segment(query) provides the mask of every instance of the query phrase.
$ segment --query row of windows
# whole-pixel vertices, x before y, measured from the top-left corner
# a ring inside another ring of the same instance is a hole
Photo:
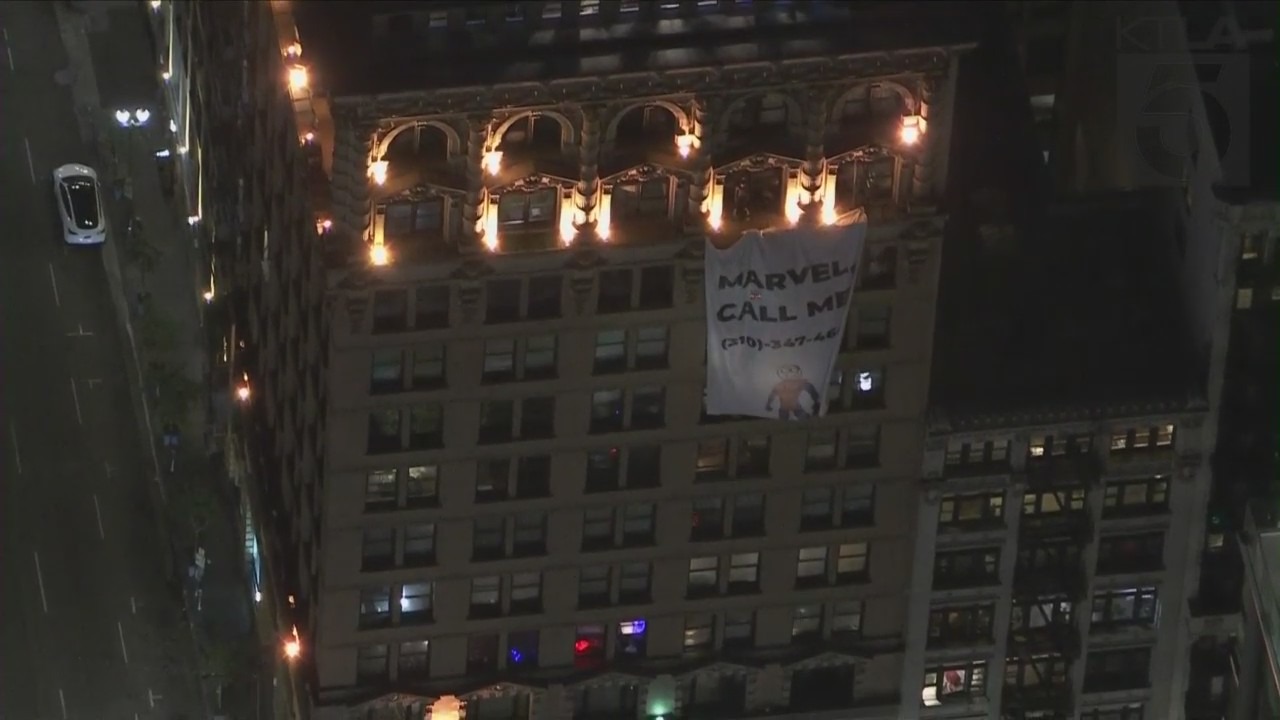
[[[1143,647],[1089,651],[1085,661],[1084,686],[1085,692],[1115,691],[1148,687],[1152,648]],[[987,662],[978,660],[931,668],[925,671],[921,698],[924,706],[938,706],[952,701],[967,702],[970,698],[984,696],[987,689]],[[1068,659],[1059,655],[1043,654],[1029,657],[1009,657],[1005,664],[1005,687],[1014,689],[1065,688],[1068,682]],[[1088,718],[1141,717],[1140,707],[1137,715],[1130,714],[1135,708],[1127,706],[1118,709],[1121,715],[1111,715],[1109,709],[1096,709],[1085,713]]]
[[[1103,517],[1122,517],[1128,515],[1162,513],[1168,510],[1170,482],[1165,476],[1139,480],[1108,481],[1103,490]],[[1001,525],[1005,518],[1005,492],[987,492],[960,493],[943,496],[939,504],[939,527],[959,527]],[[1050,515],[1059,513],[1084,511],[1088,492],[1082,488],[1023,493],[1023,515]]]
[[[1156,627],[1159,622],[1159,592],[1155,586],[1096,591],[1093,596],[1091,610],[1091,629],[1102,630],[1119,627]],[[996,607],[994,601],[968,605],[937,607],[932,609],[929,617],[928,640],[930,648],[992,642]],[[1064,597],[1015,599],[1012,606],[1009,627],[1012,640],[1027,640],[1039,634],[1057,632],[1074,633],[1074,602]]]
[[[1099,575],[1109,575],[1163,571],[1164,534],[1160,531],[1136,534],[1107,536],[1100,538],[1096,568]],[[935,553],[933,586],[937,589],[949,589],[1000,584],[1001,547],[957,550],[941,550]],[[1078,544],[1036,543],[1019,548],[1015,571],[1015,577],[1047,576],[1065,584],[1078,577],[1081,555]]]
[[[968,465],[1003,465],[1010,462],[1011,440],[1006,437],[982,441],[952,439],[947,444],[945,462],[946,467],[958,467]],[[1111,453],[1172,448],[1175,440],[1175,424],[1162,424],[1154,426],[1116,428],[1112,431],[1109,447]],[[1080,433],[1062,436],[1044,435],[1033,436],[1029,443],[1027,455],[1029,461],[1076,455],[1085,455],[1091,453],[1093,448],[1093,436]]]

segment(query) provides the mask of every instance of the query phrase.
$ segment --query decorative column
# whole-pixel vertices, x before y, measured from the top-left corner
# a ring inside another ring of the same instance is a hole
[[[933,194],[933,165],[936,145],[934,133],[937,131],[931,129],[932,122],[940,115],[936,106],[940,99],[940,83],[936,77],[926,77],[922,85],[918,114],[926,120],[926,132],[922,140],[924,146],[916,160],[913,170],[912,185],[912,200],[918,201],[930,199]]]
[[[582,107],[582,123],[579,147],[580,180],[574,190],[574,205],[581,213],[580,222],[575,219],[576,232],[574,243],[584,245],[594,242],[597,238],[598,217],[597,206],[601,188],[599,176],[600,132],[603,109],[596,106]]]
[[[813,220],[819,217],[822,204],[820,196],[825,177],[826,164],[824,142],[828,124],[828,100],[826,92],[815,91],[810,93],[806,99],[805,160],[801,170],[800,179],[803,194],[801,198],[802,207],[806,216]]]
[[[370,236],[371,216],[368,162],[373,153],[376,135],[373,127],[350,122],[345,119],[335,118],[337,134],[332,167],[333,177],[333,222],[337,231],[351,237],[367,240]]]
[[[696,152],[691,163],[691,171],[692,179],[690,184],[687,215],[695,223],[705,222],[707,216],[704,206],[711,193],[713,178],[713,156],[717,148],[718,134],[712,125],[717,121],[720,102],[719,98],[695,98],[692,103],[691,111],[692,125],[691,132],[698,136],[701,146]]]
[[[490,122],[490,117],[477,115],[467,117],[466,162],[466,193],[463,205],[463,219],[461,236],[458,240],[459,250],[464,253],[477,253],[482,245],[482,229],[480,225],[485,194],[483,160]]]

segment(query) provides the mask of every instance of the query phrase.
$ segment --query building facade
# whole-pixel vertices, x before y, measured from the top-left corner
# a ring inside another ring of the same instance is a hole
[[[960,58],[977,37],[961,14],[836,3],[507,3],[478,6],[271,2],[236,5],[247,28],[239,121],[240,230],[220,274],[235,317],[228,339],[228,385],[243,402],[229,429],[232,471],[249,489],[251,538],[261,551],[263,614],[281,642],[281,713],[315,717],[624,718],[728,716],[898,717],[909,622],[901,598],[909,591],[940,255],[952,92]],[[730,244],[743,229],[824,222],[861,206],[872,226],[826,417],[797,424],[703,415],[704,354],[703,243]],[[392,58],[377,74],[361,74],[362,49]],[[512,43],[532,49],[508,63],[490,59]]]

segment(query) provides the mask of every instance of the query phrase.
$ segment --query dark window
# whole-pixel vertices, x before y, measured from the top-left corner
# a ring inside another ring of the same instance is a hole
[[[506,458],[480,460],[477,465],[474,500],[478,503],[501,501],[508,498],[509,490],[511,461]]]
[[[628,269],[600,271],[599,282],[597,311],[601,313],[621,312],[631,309],[634,272]]]
[[[516,498],[529,498],[546,497],[550,495],[551,458],[547,454],[521,458],[517,464],[516,484]]]
[[[874,467],[879,464],[880,446],[880,426],[862,426],[849,428],[844,431],[844,465],[848,468],[859,468]]]
[[[443,411],[441,406],[437,404],[430,404],[415,407],[410,410],[409,449],[417,450],[441,447],[443,443]]]
[[[590,431],[594,433],[617,431],[623,429],[624,413],[624,400],[623,391],[619,389],[597,390],[592,394],[592,403],[590,425]]]
[[[394,566],[395,558],[395,531],[390,528],[370,528],[363,531],[362,540],[362,571],[369,572],[389,569]]]
[[[857,309],[857,322],[855,336],[856,347],[860,349],[877,349],[889,347],[890,342],[891,324],[891,312],[889,306],[864,306]]]
[[[1096,651],[1088,653],[1085,668],[1084,688],[1086,692],[1110,691],[1142,688],[1149,685],[1149,672],[1151,649],[1147,647],[1118,650]]]
[[[630,220],[667,218],[670,210],[670,182],[665,177],[642,182],[620,183],[613,186],[611,195],[610,220],[624,225]]]
[[[358,682],[373,684],[385,682],[388,676],[390,651],[388,645],[361,646],[357,651],[356,673]]]
[[[578,592],[578,607],[587,608],[606,606],[610,603],[610,568],[606,565],[583,567],[579,569]]]
[[[399,202],[390,204],[386,207],[385,234],[387,239],[392,242],[419,239],[443,239],[444,215],[444,204],[442,199],[434,198],[416,202]]]
[[[486,323],[499,323],[517,321],[520,317],[521,287],[521,280],[494,280],[488,282],[486,286]]]
[[[480,408],[479,441],[483,443],[507,442],[513,439],[514,419],[514,402],[510,400],[492,400],[482,402]]]
[[[499,201],[499,223],[504,226],[514,226],[533,229],[544,229],[554,225],[557,215],[557,207],[560,197],[559,188],[550,187],[527,192],[509,191],[502,194]]]
[[[539,661],[540,630],[515,631],[508,634],[508,670],[537,669]],[[476,713],[481,718],[485,717],[485,713]]]
[[[1163,568],[1164,534],[1159,532],[1130,535],[1104,537],[1099,541],[1097,570],[1099,574],[1112,574],[1156,571]]]
[[[399,678],[407,680],[424,680],[428,678],[430,673],[430,663],[429,640],[401,641],[399,650],[398,671]]]
[[[496,673],[498,668],[499,638],[496,634],[469,635],[468,641],[466,671],[468,675],[488,676]]]
[[[933,583],[935,588],[952,588],[984,585],[998,582],[1000,550],[995,548],[984,549],[938,552],[935,556],[935,566]]]
[[[412,390],[426,390],[438,388],[445,384],[445,347],[443,343],[439,343],[419,348],[413,351]]]
[[[674,269],[669,266],[643,268],[640,273],[640,282],[639,305],[640,309],[661,309],[671,307],[673,302],[674,278]]]
[[[521,418],[520,439],[528,439],[549,438],[554,436],[555,397],[524,398],[521,402]]]
[[[404,556],[404,565],[409,566],[419,566],[430,565],[435,562],[435,541],[436,529],[433,523],[411,523],[405,527],[404,532],[405,541]]]
[[[619,448],[609,448],[592,451],[588,453],[586,482],[585,491],[592,492],[615,490],[620,486],[621,468]]]
[[[791,689],[789,709],[794,712],[833,710],[848,707],[852,704],[852,689],[854,685],[854,670],[852,665],[839,665],[835,666],[792,670],[791,675]]]
[[[724,190],[724,212],[728,217],[738,221],[748,221],[754,218],[769,218],[778,216],[783,212],[784,196],[784,170],[779,167],[753,171],[747,170],[730,173],[726,178]]]
[[[627,455],[626,478],[626,487],[631,488],[653,488],[659,486],[660,480],[661,446],[634,446],[629,449]]]
[[[733,499],[733,511],[731,527],[731,534],[735,537],[757,536],[763,534],[765,530],[764,497],[763,493],[746,493],[737,495]]]
[[[370,392],[374,394],[396,392],[404,389],[404,353],[398,349],[387,349],[385,350],[375,350],[372,354],[372,359],[370,377]]]
[[[375,291],[373,301],[373,324],[372,329],[374,333],[386,333],[403,331],[407,329],[408,307],[408,297],[406,292],[401,290]]]
[[[450,287],[446,286],[434,286],[418,287],[415,291],[415,316],[414,327],[419,330],[443,328],[448,327],[449,323],[450,297]]]
[[[632,394],[631,429],[653,429],[663,427],[665,423],[665,388],[661,386],[636,388]]]
[[[623,330],[605,330],[597,333],[595,348],[593,372],[601,374],[621,371],[627,369],[627,332]]]
[[[1131,625],[1146,626],[1155,626],[1159,611],[1159,600],[1157,587],[1151,587],[1121,589],[1096,592],[1093,597],[1091,620],[1094,627]]]
[[[690,539],[695,541],[714,540],[721,539],[725,533],[725,502],[722,497],[711,496],[707,497],[694,498],[692,502],[692,513],[690,523]]]
[[[369,414],[367,444],[367,454],[374,454],[392,452],[397,452],[403,449],[403,442],[401,432],[401,412],[397,409],[384,409],[374,411]]]
[[[560,317],[562,311],[561,307],[562,299],[562,278],[558,276],[540,276],[529,279],[527,318],[532,319],[544,319]]]
[[[928,631],[928,641],[931,646],[945,646],[951,644],[968,644],[983,643],[992,640],[994,605],[984,604],[966,606],[934,609],[930,611]]]
[[[863,258],[864,266],[861,270],[859,281],[860,289],[865,290],[891,289],[896,285],[897,263],[898,254],[896,246],[891,244],[868,244]]]
[[[822,530],[831,528],[834,523],[834,491],[832,488],[811,488],[803,491],[800,524],[800,530],[805,531]]]
[[[381,628],[391,625],[391,588],[387,586],[379,586],[360,590],[359,629],[365,629]]]
[[[506,556],[506,541],[505,520],[500,517],[485,517],[476,519],[473,523],[473,558],[477,560],[497,559]]]
[[[547,526],[547,516],[543,513],[528,513],[515,517],[513,537],[513,551],[516,556],[523,557],[542,555],[546,553]]]

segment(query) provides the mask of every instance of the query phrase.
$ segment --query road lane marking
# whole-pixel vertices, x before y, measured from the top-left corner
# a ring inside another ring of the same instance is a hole
[[[148,695],[149,703],[152,709],[155,709],[156,701],[163,699],[161,695],[156,694],[148,687]]]
[[[20,474],[23,472],[17,434],[16,430],[16,426],[11,420],[10,425],[10,430],[11,440],[13,447],[15,461],[17,473]]]
[[[31,180],[34,185],[36,181],[36,177],[30,144],[28,139],[24,137],[24,144]]]
[[[136,615],[137,607],[135,598],[132,595],[130,598],[131,614]]]
[[[109,462],[104,461],[104,467],[106,476],[108,479],[112,477],[113,470]]]
[[[54,269],[51,262],[48,266],[50,279],[56,306],[60,308],[60,297]]]
[[[78,392],[74,378],[71,378],[70,380],[74,406],[78,424],[83,424],[83,423],[80,405],[78,399]]]
[[[117,620],[117,625],[118,633],[122,654],[125,664],[129,664],[129,660],[123,631],[122,623]]]
[[[6,48],[6,52],[9,66],[11,71],[15,71],[15,65],[13,56],[6,28],[6,29],[2,29],[3,33],[3,40]]]
[[[93,499],[95,511],[100,538],[101,539],[105,540],[105,534],[100,510],[100,506],[98,497],[95,492],[93,495]]]
[[[58,693],[62,714],[63,720],[67,720],[68,715],[65,698],[63,691],[60,687]]]
[[[95,333],[84,331],[82,325],[78,323],[76,332],[65,334],[69,337],[92,337]]]
[[[48,614],[47,598],[43,581],[40,559],[37,551],[33,551],[36,572],[42,605],[44,613]]]

